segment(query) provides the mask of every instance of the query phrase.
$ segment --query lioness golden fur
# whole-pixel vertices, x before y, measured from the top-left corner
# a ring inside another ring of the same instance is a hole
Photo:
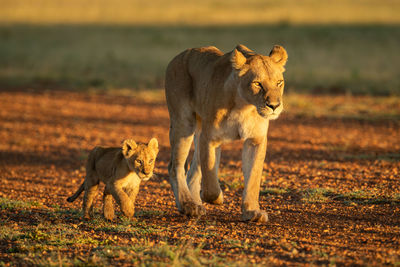
[[[242,162],[245,186],[243,192],[242,205],[242,220],[265,222],[269,219],[266,213],[259,208],[259,194],[262,170],[266,152],[269,120],[277,118],[283,109],[282,97],[284,85],[283,73],[285,64],[287,60],[287,54],[284,48],[280,46],[274,46],[268,57],[254,52],[242,45],[238,45],[233,51],[225,54],[215,47],[206,47],[189,49],[176,56],[169,64],[166,71],[165,90],[167,103],[170,116],[170,130],[171,160],[169,166],[170,181],[175,197],[176,204],[179,211],[190,216],[198,216],[206,213],[201,201],[216,204],[222,204],[223,196],[218,179],[218,168],[220,157],[220,146],[223,141],[239,139],[244,140]],[[185,163],[194,138],[195,152],[186,178]]]
[[[114,209],[112,200],[112,196],[120,206],[123,213],[129,218],[134,215],[134,205],[141,181],[145,181],[149,179],[153,176],[154,165],[158,151],[158,139],[152,138],[148,144],[137,144],[134,140],[130,139],[124,141],[122,147],[110,147],[112,148],[97,147],[92,150],[89,155],[86,167],[86,176],[84,181],[75,194],[66,200],[72,203],[84,190],[83,207],[83,216],[88,219],[93,211],[93,200],[97,192],[100,180],[105,184],[103,212],[106,219],[111,220],[114,218]]]

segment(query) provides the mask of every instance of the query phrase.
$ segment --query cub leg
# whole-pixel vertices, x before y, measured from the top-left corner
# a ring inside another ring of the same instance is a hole
[[[169,171],[170,181],[175,197],[176,204],[180,212],[189,216],[199,216],[205,214],[205,210],[201,203],[194,200],[192,197],[187,184],[185,172],[185,163],[188,156],[193,138],[194,127],[195,123],[189,122],[185,123],[181,120],[175,123],[171,123],[170,133],[171,153],[171,161],[169,165]]]
[[[200,149],[201,171],[203,176],[201,186],[202,190],[201,195],[202,200],[209,203],[219,205],[223,203],[223,195],[218,179],[218,171],[220,156],[220,148],[219,143],[217,144],[208,140],[207,139],[207,135],[201,134],[200,139]]]
[[[131,218],[134,214],[134,206],[129,197],[120,186],[114,184],[108,185],[106,186],[109,186],[109,190],[112,195],[116,201],[120,206],[122,211],[126,217]]]
[[[139,184],[138,186],[131,188],[127,189],[126,191],[133,205],[135,204],[136,198],[139,191]]]
[[[268,222],[268,216],[266,212],[260,210],[259,205],[259,194],[264,160],[265,158],[267,144],[267,140],[266,136],[261,140],[247,139],[244,143],[242,155],[242,162],[245,186],[244,187],[242,202],[242,219],[245,221],[249,221]]]
[[[106,219],[112,221],[114,218],[114,212],[113,197],[107,186],[106,186],[104,190],[103,199],[103,214]]]
[[[83,199],[83,214],[84,218],[88,219],[89,218],[93,215],[93,202],[94,198],[96,195],[98,188],[99,181],[96,179],[90,179],[90,178],[85,180],[85,191]]]
[[[138,194],[141,181],[138,177],[137,177],[131,185],[125,188],[125,192],[126,192],[135,210],[135,203],[137,195]]]

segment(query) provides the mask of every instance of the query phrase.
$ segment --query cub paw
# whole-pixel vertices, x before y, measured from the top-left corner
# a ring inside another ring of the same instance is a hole
[[[182,203],[181,208],[179,211],[185,215],[189,216],[190,217],[199,217],[206,214],[206,211],[203,205],[201,205],[191,202],[184,202],[186,203]]]
[[[202,201],[212,204],[217,205],[222,205],[223,203],[223,194],[221,190],[218,194],[208,194],[203,191],[201,191],[201,197]]]
[[[125,210],[124,212],[123,210],[123,214],[128,218],[132,218],[134,215],[134,210]]]
[[[91,215],[88,213],[84,213],[82,216],[83,220],[90,220],[91,219]]]
[[[121,205],[121,209],[124,215],[129,218],[132,218],[134,214],[135,210],[134,205],[130,204],[132,203],[127,204],[129,203],[125,203]]]
[[[110,221],[113,221],[114,217],[114,211],[104,210],[104,214],[103,214],[105,218],[106,219]]]
[[[257,222],[264,223],[268,222],[268,216],[266,212],[261,210],[252,210],[250,211],[244,211],[242,215],[242,220],[245,221]]]

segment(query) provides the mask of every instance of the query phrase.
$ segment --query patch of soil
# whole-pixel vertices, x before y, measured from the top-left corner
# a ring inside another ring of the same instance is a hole
[[[266,225],[240,222],[240,205],[242,188],[241,163],[241,141],[223,145],[220,172],[226,202],[221,206],[205,205],[208,214],[199,219],[189,219],[179,214],[175,206],[173,194],[168,182],[169,143],[168,138],[169,118],[166,106],[163,102],[154,102],[123,96],[95,95],[83,93],[53,92],[43,93],[21,92],[1,92],[0,97],[0,170],[1,178],[0,197],[38,202],[46,209],[56,208],[63,210],[80,209],[81,198],[73,203],[67,203],[66,198],[74,193],[84,179],[84,166],[88,151],[97,145],[110,146],[119,146],[124,138],[132,138],[140,142],[148,142],[151,137],[157,137],[161,146],[155,170],[156,177],[142,185],[136,203],[136,211],[148,211],[137,217],[149,225],[160,225],[169,230],[161,233],[150,233],[148,239],[155,243],[165,239],[172,244],[184,240],[189,240],[194,244],[203,244],[202,253],[206,255],[220,255],[235,260],[246,259],[249,263],[268,262],[274,265],[321,264],[370,265],[395,264],[400,262],[400,127],[397,121],[375,121],[321,117],[317,118],[284,114],[270,125],[268,150],[264,168],[260,206],[269,213],[270,221]],[[34,224],[37,218],[47,214],[35,209],[28,214],[2,214],[3,224],[14,223]],[[0,259],[9,261],[7,240],[0,240]],[[82,254],[72,247],[65,255]],[[327,192],[311,197],[310,193],[319,193],[322,188]],[[95,207],[101,208],[100,192]],[[122,236],[122,242],[130,242]],[[321,96],[328,101],[330,96]]]

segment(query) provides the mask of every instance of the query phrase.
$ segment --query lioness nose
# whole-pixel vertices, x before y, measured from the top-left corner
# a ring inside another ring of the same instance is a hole
[[[265,103],[265,107],[266,106],[272,109],[273,110],[274,110],[278,107],[280,106],[280,101],[274,102],[270,102],[268,99]]]

